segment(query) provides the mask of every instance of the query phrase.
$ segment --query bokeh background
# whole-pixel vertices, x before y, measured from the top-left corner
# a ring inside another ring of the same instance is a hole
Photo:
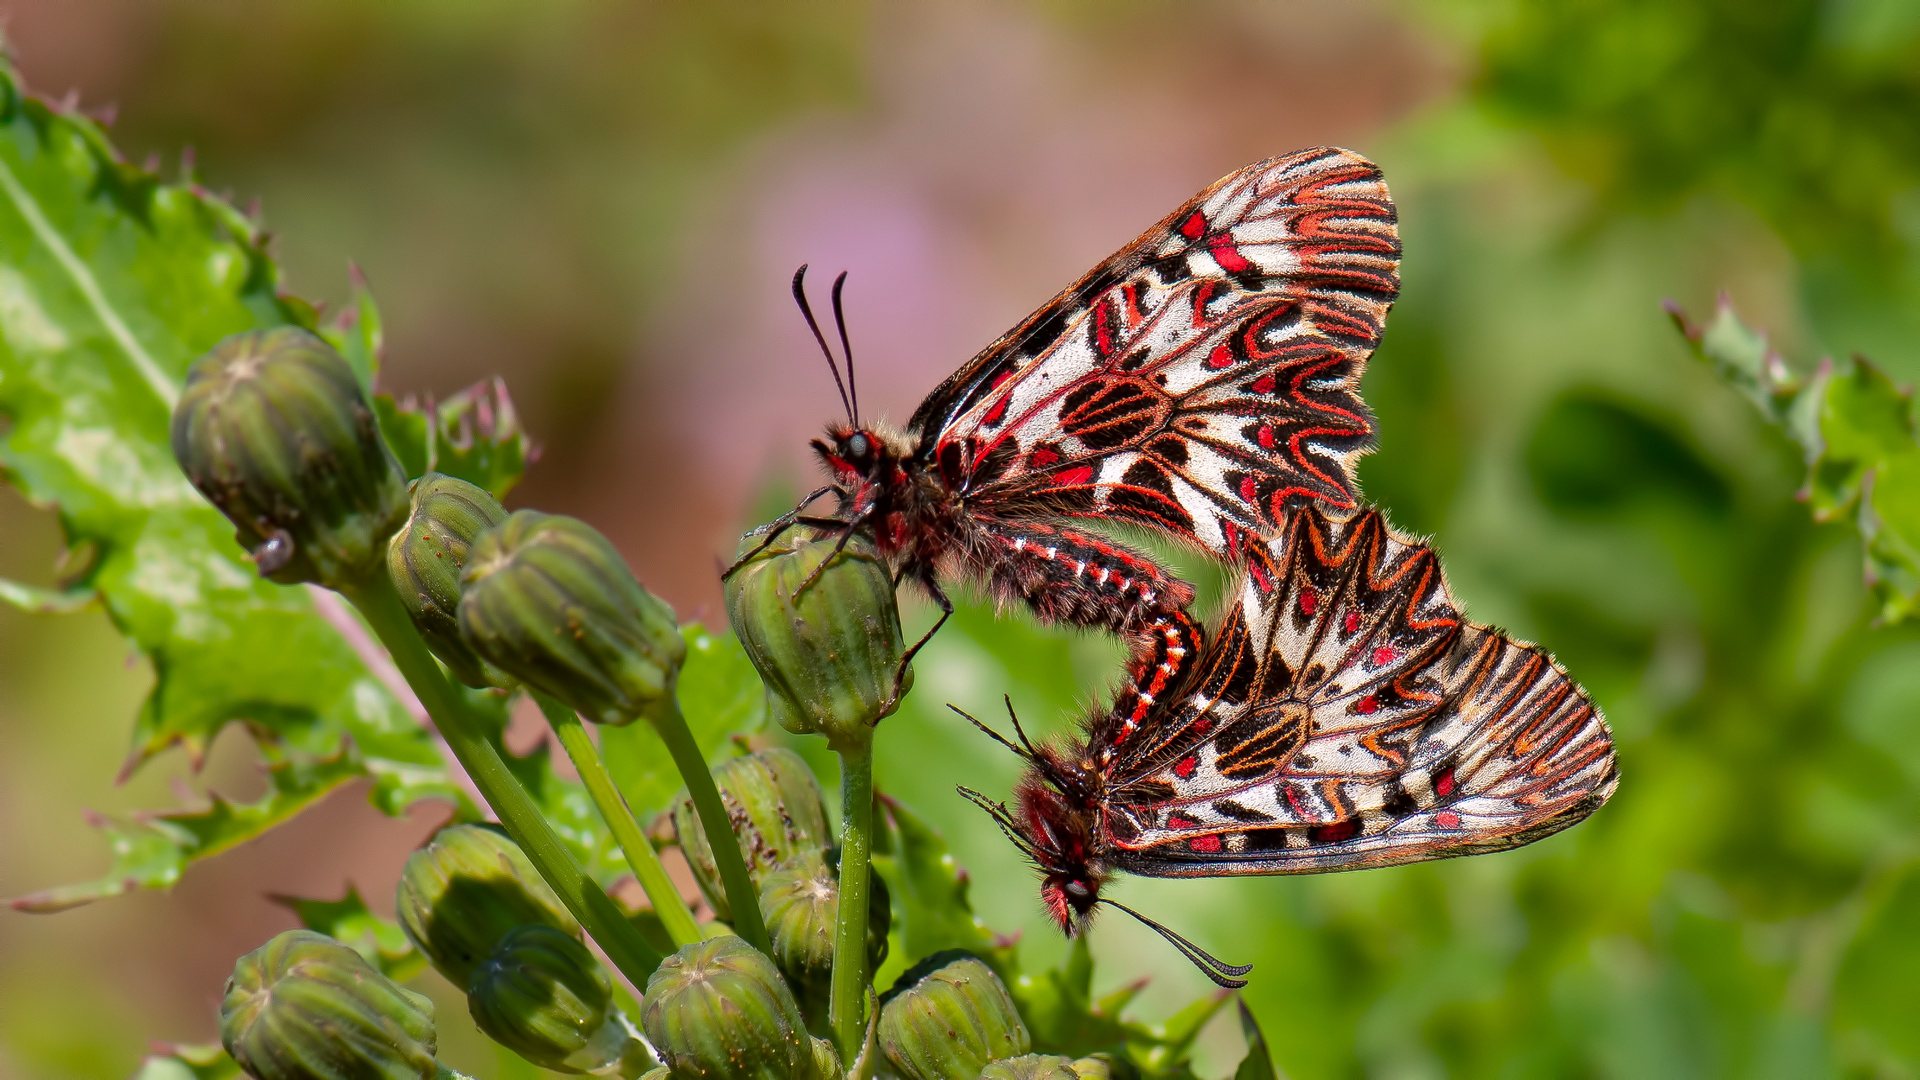
[[[1210,180],[1253,159],[1318,142],[1352,146],[1382,163],[1402,213],[1405,288],[1364,386],[1382,432],[1362,481],[1402,526],[1433,535],[1470,614],[1546,644],[1596,696],[1617,731],[1624,781],[1614,802],[1581,827],[1514,854],[1318,878],[1124,883],[1118,895],[1258,972],[1246,993],[1289,1077],[1914,1077],[1920,1061],[1920,634],[1871,627],[1855,537],[1807,520],[1794,453],[1687,354],[1659,307],[1667,296],[1704,315],[1722,288],[1798,363],[1861,350],[1908,383],[1920,374],[1920,4],[1912,0],[1292,0],[1269,2],[636,3],[607,0],[4,0],[6,34],[32,87],[116,110],[118,144],[173,168],[185,146],[207,184],[261,200],[296,291],[338,304],[357,261],[388,316],[387,388],[442,393],[503,373],[546,454],[513,501],[582,515],[614,536],[646,582],[688,616],[716,619],[716,566],[740,532],[813,477],[803,443],[838,405],[785,288],[795,265],[850,272],[848,307],[867,409],[901,419],[938,379],[1080,272]],[[442,820],[437,806],[389,821],[350,789],[269,836],[193,869],[179,886],[50,917],[0,913],[0,1078],[126,1077],[151,1039],[206,1040],[230,960],[292,922],[265,894],[336,895],[348,880],[382,904],[406,852]],[[0,608],[0,895],[95,876],[105,860],[82,812],[166,805],[186,790],[258,791],[247,740],[228,732],[197,775],[175,753],[113,784],[148,673],[98,614],[37,618]],[[1014,852],[950,787],[1007,788],[1015,763],[939,707],[948,700],[986,715],[1007,691],[1033,726],[1058,731],[1112,676],[1112,646],[972,610],[928,653],[913,702],[883,730],[879,779],[947,833],[990,925],[1024,932],[1029,964],[1060,955]],[[1206,988],[1158,939],[1113,921],[1094,936],[1101,986],[1152,976],[1139,1011],[1160,1016]],[[54,519],[0,488],[0,575],[46,582],[59,544]],[[1203,1047],[1202,1071],[1230,1071],[1240,1037],[1220,1024]],[[451,1057],[491,1076],[489,1052],[456,1030]],[[465,1011],[430,980],[450,1027]]]

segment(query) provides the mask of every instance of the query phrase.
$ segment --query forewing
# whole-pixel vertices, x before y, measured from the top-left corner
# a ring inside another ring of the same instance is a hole
[[[1193,739],[1191,719],[1184,735],[1115,790],[1109,823],[1124,870],[1158,876],[1319,872],[1439,858],[1517,846],[1575,823],[1605,801],[1617,783],[1611,738],[1600,712],[1549,655],[1489,628],[1459,621],[1430,548],[1393,533],[1371,512],[1338,524],[1303,511],[1278,561],[1288,571],[1281,587],[1264,594],[1249,581],[1233,621],[1256,626],[1255,607],[1267,618],[1256,688],[1240,703],[1219,702],[1207,709],[1212,737]],[[1251,737],[1270,730],[1286,720],[1298,731],[1293,752],[1275,765]],[[1197,712],[1206,704],[1189,698],[1183,708]]]
[[[1372,424],[1357,387],[1399,285],[1395,209],[1377,167],[1349,151],[1321,148],[1256,163],[1209,187],[974,358],[924,402],[911,421],[923,454],[950,489],[1002,514],[1045,513],[1121,518],[1159,528],[1233,559],[1243,554],[1245,535],[1272,533],[1290,504],[1302,500],[1356,506],[1354,467],[1371,444]]]

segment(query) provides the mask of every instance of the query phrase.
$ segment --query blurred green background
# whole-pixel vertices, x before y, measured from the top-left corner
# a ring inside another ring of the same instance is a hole
[[[295,289],[312,300],[344,300],[348,259],[364,268],[389,320],[387,388],[441,393],[504,372],[546,453],[515,502],[583,515],[617,539],[644,580],[689,616],[718,621],[715,566],[741,528],[812,476],[803,444],[836,403],[783,286],[797,263],[851,271],[847,301],[868,409],[902,418],[944,372],[1195,189],[1252,159],[1319,142],[1350,145],[1381,162],[1401,207],[1405,287],[1364,385],[1382,433],[1362,480],[1400,525],[1433,535],[1470,614],[1550,647],[1605,708],[1621,744],[1621,792],[1588,823],[1526,850],[1475,859],[1315,878],[1123,883],[1116,895],[1257,972],[1246,994],[1289,1077],[1909,1077],[1920,1068],[1920,632],[1873,628],[1854,535],[1813,525],[1793,496],[1802,470],[1787,443],[1689,357],[1658,306],[1668,296],[1703,315],[1722,288],[1798,362],[1863,350],[1905,384],[1920,375],[1920,2],[1900,0],[1469,0],[1459,2],[739,4],[402,0],[18,0],[0,4],[23,73],[40,92],[119,108],[114,137],[134,157],[191,147],[207,185],[261,198]],[[349,790],[268,837],[195,868],[180,886],[50,917],[0,913],[0,1077],[126,1077],[151,1039],[206,1040],[231,958],[293,922],[265,893],[335,894],[350,879],[379,904],[438,808],[387,821]],[[52,618],[0,609],[0,895],[94,876],[103,855],[81,812],[165,805],[173,788],[258,791],[247,742],[229,732],[197,775],[174,753],[115,787],[133,713],[150,677],[98,614]],[[927,652],[913,700],[882,732],[878,781],[944,829],[991,926],[1025,932],[1029,964],[1061,953],[1014,851],[950,787],[1006,791],[1016,763],[940,707],[950,701],[986,717],[1007,691],[1033,727],[1060,731],[1113,677],[1114,648],[973,608]],[[1155,937],[1112,921],[1094,935],[1103,987],[1151,975],[1140,1010],[1161,1015],[1207,986]],[[56,523],[0,488],[0,575],[52,581]],[[1228,1071],[1240,1036],[1222,1023],[1203,1048],[1202,1070]],[[491,1074],[492,1056],[456,1031],[451,1059]]]

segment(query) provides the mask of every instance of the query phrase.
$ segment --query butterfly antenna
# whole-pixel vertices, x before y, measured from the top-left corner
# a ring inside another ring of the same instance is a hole
[[[1169,928],[1116,901],[1103,897],[1098,902],[1116,908],[1129,915],[1160,935],[1220,987],[1236,990],[1247,985],[1247,980],[1239,977],[1249,973],[1254,965],[1228,965]]]
[[[838,365],[829,348],[822,332],[812,311],[804,289],[804,276],[808,268],[807,264],[802,264],[795,273],[792,282],[793,295],[804,317],[828,363],[850,422],[857,424],[854,411],[846,384],[842,379]]]
[[[842,345],[845,362],[847,386],[851,399],[851,408],[854,426],[859,426],[859,414],[857,384],[847,328],[842,305],[842,290],[849,273],[843,270],[836,279],[831,290],[831,302],[838,332]]]
[[[982,793],[964,786],[956,786],[957,792],[987,812],[1011,842],[1026,856],[1037,861],[1038,853],[1033,843],[1018,832],[1017,824],[1004,804],[990,799]]]
[[[1010,741],[968,713],[954,705],[948,703],[948,708],[963,717],[984,733],[1023,759],[1031,760],[1033,755],[1030,744],[1024,749]],[[1022,743],[1027,742],[1022,731],[1021,735]],[[1016,719],[1016,730],[1018,730],[1018,723]]]

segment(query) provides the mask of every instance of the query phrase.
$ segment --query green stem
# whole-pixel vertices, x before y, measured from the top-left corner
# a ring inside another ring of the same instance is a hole
[[[873,804],[872,771],[872,744],[870,736],[854,745],[836,747],[841,763],[842,821],[838,911],[831,982],[830,1020],[844,1058],[850,1059],[862,1047],[865,1030],[863,1011],[868,990],[867,947],[870,889],[870,844]]]
[[[668,696],[659,715],[648,717],[667,747],[684,780],[712,852],[731,911],[733,929],[751,945],[771,956],[771,944],[758,903],[758,894],[748,874],[731,823],[704,758],[673,697]]]
[[[700,929],[610,776],[581,720],[573,709],[540,691],[528,691],[545,715],[649,899],[668,934],[677,947],[701,941]]]
[[[532,864],[630,983],[641,988],[661,959],[620,908],[576,862],[485,734],[486,721],[471,711],[460,688],[444,673],[425,646],[383,569],[357,587],[340,590],[361,612],[432,719],[435,726],[513,840],[522,848]]]

